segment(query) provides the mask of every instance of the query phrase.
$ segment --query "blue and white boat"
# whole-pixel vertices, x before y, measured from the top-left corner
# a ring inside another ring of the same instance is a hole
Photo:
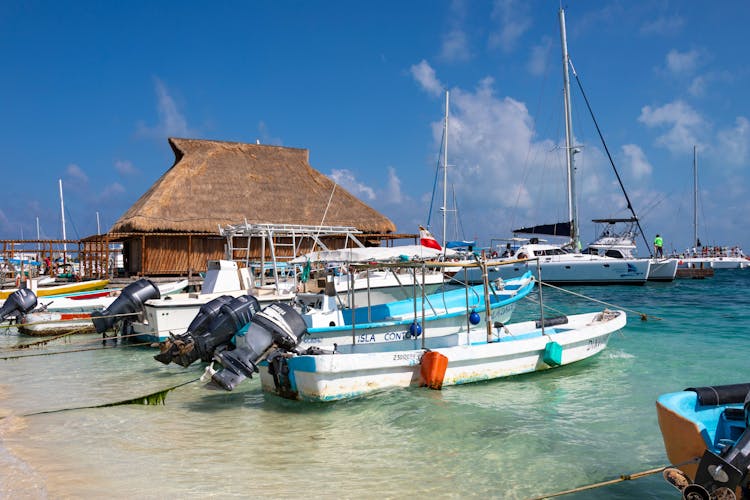
[[[427,295],[417,295],[412,299],[350,309],[338,309],[332,279],[328,281],[326,294],[307,294],[300,297],[293,309],[298,313],[305,333],[294,348],[322,350],[339,353],[419,348],[422,338],[429,335],[432,342],[445,342],[448,346],[460,336],[478,340],[486,337],[489,325],[501,326],[509,321],[517,303],[532,291],[535,283],[532,275],[528,273],[521,277],[480,286],[453,289]],[[186,366],[199,358],[210,362],[214,351],[234,348],[240,350],[256,342],[250,323],[260,304],[230,303],[228,297],[225,303],[208,306],[204,314],[199,314],[184,334],[171,336],[161,343],[157,360],[168,363],[173,361]],[[195,345],[200,352],[200,357],[189,354]]]
[[[750,465],[750,433],[747,428],[750,415],[750,383],[729,385],[688,388],[683,391],[665,394],[658,398],[656,404],[658,420],[667,455],[673,466],[664,471],[664,478],[682,492],[683,498],[696,499],[750,498],[750,477],[747,470]]]
[[[243,335],[237,337],[236,349],[215,352],[214,360],[221,368],[214,372],[214,362],[209,368],[212,380],[226,390],[232,390],[244,379],[259,371],[263,389],[289,399],[320,402],[353,398],[388,389],[423,385],[437,389],[445,385],[458,385],[553,368],[591,357],[605,348],[611,334],[625,326],[627,317],[623,311],[604,311],[509,324],[480,317],[492,312],[483,307],[483,302],[493,304],[490,286],[472,287],[475,298],[460,288],[443,307],[443,316],[438,315],[433,320],[437,326],[431,326],[427,321],[415,322],[420,312],[412,301],[411,310],[389,327],[382,322],[360,325],[365,327],[386,335],[390,331],[397,334],[393,340],[375,337],[375,342],[362,341],[357,335],[340,337],[346,344],[332,342],[341,333],[335,328],[323,329],[309,328],[304,319],[284,304],[271,305],[257,314]],[[514,301],[531,289],[526,284],[513,296]],[[321,347],[304,340],[307,336],[320,338]],[[424,326],[418,338],[412,335],[414,325]],[[356,322],[347,330],[356,332]],[[463,306],[459,300],[459,294],[463,294]]]
[[[481,339],[464,332],[452,336],[426,337],[421,346],[409,349],[392,350],[387,344],[379,351],[361,350],[356,345],[346,354],[308,351],[299,353],[286,349],[279,349],[269,355],[266,362],[260,365],[260,378],[264,390],[286,398],[305,401],[322,402],[354,398],[389,389],[425,386],[437,389],[447,386],[471,383],[548,369],[586,359],[602,351],[606,347],[610,334],[626,326],[626,316],[624,311],[604,311],[556,318],[545,327],[536,321],[494,326]],[[237,369],[236,356],[221,356],[224,370],[213,374],[213,380],[226,389],[231,389],[236,380]]]

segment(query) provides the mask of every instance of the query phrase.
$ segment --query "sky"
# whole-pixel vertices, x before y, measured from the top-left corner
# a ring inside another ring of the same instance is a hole
[[[0,204],[0,238],[7,239],[62,237],[59,179],[63,186],[67,238],[78,239],[106,230],[175,162],[168,136],[266,144],[309,149],[311,166],[392,220],[400,233],[414,233],[425,224],[442,240],[442,169],[440,164],[446,91],[450,92],[448,139],[448,239],[473,239],[483,247],[523,226],[567,220],[562,68],[558,0],[264,1],[179,2],[7,1],[0,3],[0,158],[4,195]],[[749,252],[750,174],[750,54],[750,2],[737,0],[639,1],[570,0],[564,3],[569,54],[619,175],[649,243],[660,232],[666,249],[681,251],[693,245],[694,213],[698,218],[698,236],[705,245],[739,245]],[[630,217],[625,198],[575,79],[570,75],[574,144],[582,150],[576,157],[577,201],[583,244],[598,236],[594,218]],[[697,148],[698,206],[694,207],[693,147]],[[639,253],[648,254],[641,238]]]

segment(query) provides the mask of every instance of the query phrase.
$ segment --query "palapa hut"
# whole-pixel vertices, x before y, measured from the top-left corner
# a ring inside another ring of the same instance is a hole
[[[205,270],[207,260],[225,258],[226,241],[219,233],[220,226],[247,222],[252,223],[352,226],[365,233],[364,238],[369,244],[378,244],[380,239],[395,231],[395,224],[310,166],[308,150],[277,146],[206,140],[170,138],[169,142],[175,154],[175,163],[116,222],[108,235],[110,241],[123,241],[126,273],[130,274],[153,275],[182,275]],[[339,248],[332,241],[331,248]]]

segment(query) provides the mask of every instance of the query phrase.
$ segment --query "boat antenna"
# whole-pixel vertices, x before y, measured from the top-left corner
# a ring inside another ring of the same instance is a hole
[[[569,64],[585,102],[610,163],[613,169],[619,184],[627,203],[627,207],[630,211],[640,232],[645,244],[645,248],[649,249],[649,255],[653,257],[649,243],[646,239],[638,218],[635,212],[618,171],[613,160],[590,104],[582,85],[581,81],[573,65],[572,60],[569,60]]]

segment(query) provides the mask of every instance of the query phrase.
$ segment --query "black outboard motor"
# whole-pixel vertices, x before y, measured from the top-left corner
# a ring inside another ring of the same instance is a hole
[[[147,279],[139,279],[139,280],[126,286],[121,293],[109,307],[102,310],[93,312],[91,317],[97,332],[102,333],[111,328],[115,322],[121,319],[126,315],[142,312],[145,301],[160,298],[160,292],[157,286],[151,281]]]
[[[203,305],[195,319],[191,323],[186,333],[171,337],[160,344],[161,353],[153,357],[166,365],[173,361],[185,368],[198,359],[207,362],[211,361],[216,350],[227,346],[238,330],[248,324],[260,309],[260,304],[254,296],[244,295],[234,298],[227,296],[221,296]]]
[[[32,311],[37,305],[37,297],[30,289],[21,288],[9,295],[0,309],[0,322],[11,317],[18,317]]]
[[[303,318],[292,306],[284,303],[273,303],[265,308],[254,317],[245,335],[245,344],[232,351],[227,350],[215,353],[214,360],[222,364],[223,370],[217,372],[212,375],[212,380],[224,389],[231,391],[243,380],[258,371],[257,364],[269,353],[271,348],[277,347],[291,351],[295,349],[303,337],[307,332],[307,328]]]
[[[687,485],[682,491],[684,499],[697,500],[707,500],[715,498],[736,498],[734,493],[738,486],[742,488],[742,496],[747,499],[750,494],[750,478],[748,474],[750,465],[750,392],[744,398],[744,411],[738,415],[728,414],[729,409],[725,409],[725,418],[742,420],[744,418],[746,428],[732,446],[728,447],[718,455],[709,450],[705,451],[699,463],[693,484]]]

